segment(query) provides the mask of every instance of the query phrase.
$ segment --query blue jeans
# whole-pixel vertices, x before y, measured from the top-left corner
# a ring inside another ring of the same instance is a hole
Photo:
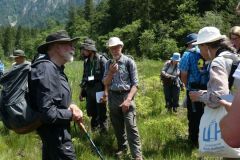
[[[175,85],[165,85],[163,86],[164,90],[165,100],[166,104],[166,108],[177,108],[179,105],[179,101],[180,87],[179,87]]]

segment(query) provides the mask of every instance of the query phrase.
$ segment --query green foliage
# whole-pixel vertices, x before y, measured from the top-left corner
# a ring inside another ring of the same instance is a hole
[[[223,16],[220,16],[222,15],[216,12],[214,12],[208,11],[210,12],[206,12],[203,18],[202,25],[203,26],[214,26],[220,29],[223,33],[227,31],[231,28],[229,23],[224,20]]]
[[[178,45],[177,47],[177,43],[174,39],[166,38],[167,39],[163,39],[161,43],[160,42],[159,51],[161,51],[160,56],[160,58],[165,59],[163,60],[169,59],[174,52],[179,52]]]
[[[94,11],[93,0],[85,0],[84,12],[84,16],[85,20],[92,22],[90,21],[92,21],[92,17],[94,13]]]
[[[122,28],[116,28],[112,31],[114,32],[109,32],[108,34],[103,36],[99,36],[98,42],[99,41],[101,45],[99,45],[104,47],[104,48],[99,48],[103,50],[104,50],[106,43],[109,38],[109,37],[116,36],[121,38],[124,43],[125,52],[127,52],[127,54],[136,55],[138,55],[136,47],[136,44],[138,44],[138,37],[139,31],[138,33],[141,23],[141,21],[139,20],[137,20],[132,23]]]
[[[153,51],[154,42],[155,38],[155,32],[154,34],[153,30],[145,30],[142,34],[139,39],[140,39],[139,42],[140,50],[143,54],[144,55],[147,57],[151,58],[155,56],[152,55],[155,54],[151,51]]]

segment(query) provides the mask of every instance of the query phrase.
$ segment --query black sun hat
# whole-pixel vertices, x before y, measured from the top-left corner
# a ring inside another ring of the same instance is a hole
[[[83,49],[92,51],[97,52],[96,46],[95,45],[95,41],[91,40],[93,39],[88,38],[86,39],[85,39],[83,43],[82,43],[80,48]]]
[[[62,30],[51,34],[47,36],[45,43],[41,45],[37,48],[38,53],[44,54],[46,53],[48,48],[50,44],[61,42],[73,42],[79,40],[79,37],[71,38],[70,37],[66,31],[64,30]]]

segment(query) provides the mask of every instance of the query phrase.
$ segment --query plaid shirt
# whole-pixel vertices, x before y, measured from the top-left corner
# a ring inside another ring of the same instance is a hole
[[[201,57],[200,52],[200,50],[196,47],[189,50],[185,51],[181,59],[180,64],[180,71],[183,72],[187,72],[188,74],[187,89],[190,89],[190,84],[193,83],[199,83],[201,76],[200,71],[198,67],[198,62]]]

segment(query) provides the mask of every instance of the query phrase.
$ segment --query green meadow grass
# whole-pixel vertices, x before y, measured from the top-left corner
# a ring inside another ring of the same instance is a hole
[[[166,111],[162,86],[159,79],[160,70],[163,64],[161,61],[146,60],[139,62],[137,62],[140,88],[136,97],[138,126],[141,138],[143,155],[146,160],[197,160],[199,157],[197,149],[192,149],[189,145],[187,139],[187,126],[186,109],[181,107],[180,106],[177,113],[169,113]],[[34,133],[23,135],[18,135],[11,131],[8,131],[0,122],[0,160],[41,160],[41,142],[38,136]],[[78,98],[80,89],[79,84],[82,77],[82,62],[76,61],[66,66],[66,70],[73,93],[72,98],[84,112],[84,123],[92,138],[96,145],[107,160],[115,160],[114,153],[117,150],[116,141],[112,127],[110,127],[107,135],[100,136],[100,133],[92,133],[90,130],[89,119],[86,115],[85,102],[79,102]],[[78,160],[98,160],[99,158],[96,154],[86,136],[82,131],[72,125],[72,138],[77,155]],[[207,160],[215,160],[219,158],[206,157]],[[123,159],[130,160],[130,155],[126,155]],[[182,91],[180,101],[182,100],[185,93]]]

